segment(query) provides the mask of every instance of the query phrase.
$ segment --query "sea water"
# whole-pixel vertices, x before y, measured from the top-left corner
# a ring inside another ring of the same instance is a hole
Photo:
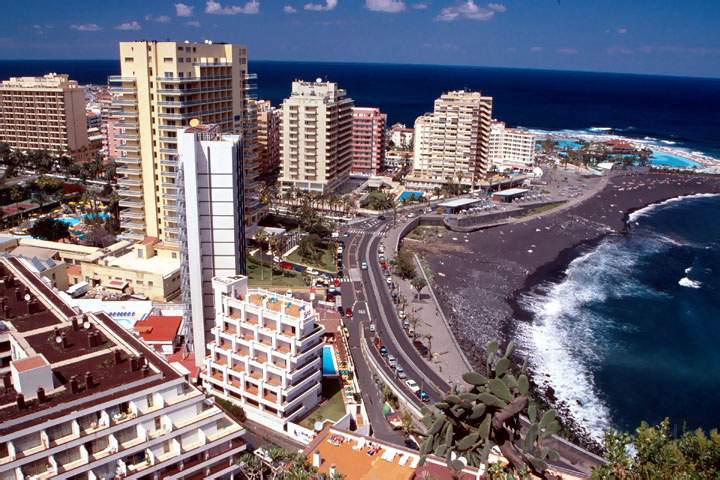
[[[643,420],[655,423],[668,416],[678,432],[682,426],[712,428],[720,426],[720,250],[720,196],[699,195],[676,199],[651,206],[630,215],[628,233],[608,237],[569,264],[561,280],[543,284],[522,299],[521,304],[533,314],[533,321],[520,325],[517,335],[524,351],[529,355],[535,378],[553,388],[556,396],[566,404],[575,419],[599,440],[610,426],[631,432]]]

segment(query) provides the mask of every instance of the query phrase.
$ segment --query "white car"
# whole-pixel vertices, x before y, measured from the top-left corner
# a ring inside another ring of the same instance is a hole
[[[293,297],[293,291],[290,289],[289,288],[286,292],[286,296],[291,297]]]
[[[389,275],[387,278],[386,276],[386,282],[388,285],[392,283],[392,279]]]
[[[414,380],[410,379],[405,381],[405,383],[408,388],[414,393],[416,393],[420,391],[420,387],[418,385]]]
[[[387,359],[390,366],[394,368],[396,366],[397,362],[397,358],[393,355],[388,355]]]
[[[369,331],[371,332],[375,332],[376,330],[375,324],[373,323],[371,323],[369,327]]]
[[[414,213],[410,212],[412,213],[408,213],[407,216],[407,218],[412,218],[414,215]]]
[[[273,258],[273,262],[276,263],[280,263],[281,261],[280,257],[278,256],[274,256]]]
[[[398,315],[401,320],[404,320],[406,317],[407,316],[404,310],[400,310]]]
[[[344,250],[342,246],[339,246],[337,249],[337,253],[340,254],[342,254]]]
[[[315,276],[319,275],[319,272],[316,270],[312,268],[307,268],[305,272],[306,273],[309,275]]]
[[[361,264],[361,269],[363,270],[367,270],[368,268],[367,262],[364,262],[364,260]]]

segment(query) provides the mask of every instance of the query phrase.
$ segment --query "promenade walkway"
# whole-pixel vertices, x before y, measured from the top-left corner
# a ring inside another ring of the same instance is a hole
[[[407,299],[408,303],[406,314],[418,317],[415,333],[416,338],[431,346],[432,360],[425,359],[426,363],[429,365],[451,385],[463,386],[462,374],[470,370],[471,366],[465,357],[455,339],[434,294],[428,278],[428,285],[423,289],[419,298],[417,298],[417,292],[410,282],[394,274],[393,279],[398,288],[399,293]],[[384,243],[387,259],[393,259],[396,254],[394,250],[400,232],[404,223],[399,218],[397,226],[388,230]],[[425,275],[416,258],[416,269],[419,275]],[[428,335],[432,336],[431,341],[426,340]]]

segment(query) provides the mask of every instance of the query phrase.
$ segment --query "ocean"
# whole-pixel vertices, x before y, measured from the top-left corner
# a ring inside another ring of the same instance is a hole
[[[609,426],[632,430],[642,420],[657,421],[669,415],[677,425],[712,427],[720,425],[716,399],[720,397],[720,224],[717,220],[719,198],[695,198],[654,207],[635,215],[637,221],[626,236],[611,236],[569,265],[565,279],[544,285],[542,291],[523,299],[527,308],[535,313],[535,321],[519,333],[521,342],[533,353],[532,360],[535,370],[549,375],[558,397],[566,400],[574,415],[598,437]],[[450,89],[476,89],[494,98],[494,116],[514,126],[553,131],[613,133],[704,152],[720,158],[720,79],[708,79],[473,67],[253,61],[249,70],[258,74],[258,95],[277,104],[289,95],[291,80],[322,78],[338,82],[360,106],[377,106],[388,114],[388,123],[402,122],[411,126],[417,116],[432,110],[435,97]],[[89,61],[0,61],[0,77],[43,74],[52,71],[68,74],[81,83],[105,84],[107,76],[119,73],[117,60]]]
[[[720,426],[720,348],[720,223],[716,221],[720,206],[720,196],[698,195],[665,202],[631,213],[627,234],[608,236],[596,246],[571,262],[561,280],[544,283],[521,299],[520,304],[533,315],[534,322],[520,324],[517,338],[524,351],[530,352],[530,362],[537,376],[546,380],[580,423],[598,440],[609,426],[632,432],[643,420],[653,423],[669,417],[677,432],[685,425],[689,428],[703,427],[708,429]]]
[[[513,125],[545,130],[573,130],[610,132],[641,139],[646,137],[674,142],[679,146],[720,156],[720,144],[717,133],[720,129],[720,79],[711,79],[577,72],[450,66],[252,61],[249,70],[258,74],[258,95],[277,104],[289,95],[292,80],[322,78],[337,82],[359,106],[377,106],[387,113],[389,123],[401,122],[411,126],[416,117],[433,109],[433,101],[444,91],[455,89],[476,89],[494,98],[493,115]],[[66,73],[81,83],[105,84],[107,76],[119,73],[119,62],[115,60],[55,61],[0,61],[0,79],[14,75],[36,75],[52,71]]]

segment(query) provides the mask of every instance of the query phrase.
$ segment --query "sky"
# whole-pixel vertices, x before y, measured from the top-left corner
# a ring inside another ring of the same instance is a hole
[[[720,0],[494,0],[490,2],[475,0],[104,0],[5,0],[0,21],[0,59],[115,59],[118,41],[145,39],[165,40],[224,41],[248,45],[250,60],[332,61],[468,65],[720,77]]]

